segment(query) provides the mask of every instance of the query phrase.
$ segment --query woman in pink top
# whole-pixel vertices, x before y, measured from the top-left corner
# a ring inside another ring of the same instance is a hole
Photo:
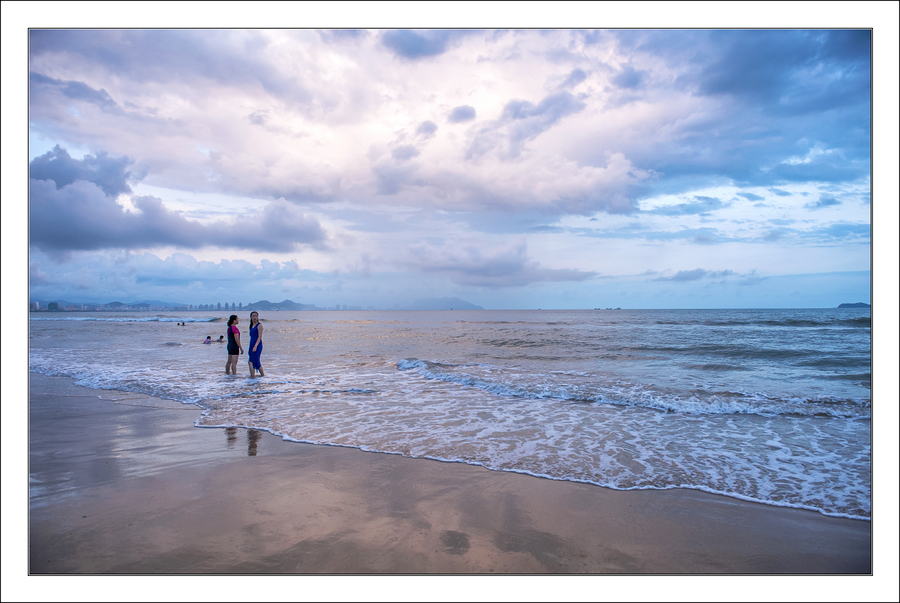
[[[236,375],[237,366],[237,362],[240,354],[243,354],[243,349],[240,340],[240,332],[237,326],[239,320],[237,315],[231,315],[228,321],[228,325],[226,333],[228,339],[227,346],[228,358],[225,371],[226,375]]]

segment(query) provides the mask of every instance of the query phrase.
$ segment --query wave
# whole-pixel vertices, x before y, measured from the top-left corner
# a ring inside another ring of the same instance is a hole
[[[584,373],[558,372],[536,376],[532,374],[512,374],[484,364],[450,364],[411,358],[398,361],[396,365],[400,371],[412,371],[427,379],[443,381],[480,389],[500,396],[536,399],[554,399],[580,403],[595,403],[646,408],[660,411],[690,414],[754,414],[764,416],[792,415],[858,419],[869,419],[871,415],[871,401],[867,399],[851,399],[817,396],[808,398],[775,396],[760,392],[725,391],[700,394],[695,392],[674,393],[655,390],[643,385],[626,383],[618,380],[603,381],[601,378]],[[740,370],[733,367],[721,367],[717,370]],[[477,370],[467,370],[476,366]]]

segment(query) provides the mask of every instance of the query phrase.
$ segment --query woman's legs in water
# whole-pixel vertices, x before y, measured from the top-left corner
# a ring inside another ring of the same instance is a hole
[[[226,374],[236,375],[237,365],[239,355],[229,355],[228,360],[226,364]]]
[[[249,369],[250,373],[250,377],[252,378],[256,377],[256,373],[252,361],[248,360]]]

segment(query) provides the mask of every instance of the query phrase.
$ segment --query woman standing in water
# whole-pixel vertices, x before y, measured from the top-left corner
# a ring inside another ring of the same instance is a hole
[[[249,366],[251,378],[256,377],[255,370],[259,371],[260,376],[265,376],[264,372],[262,368],[260,358],[263,347],[262,334],[263,336],[263,326],[259,323],[258,312],[254,311],[250,313],[250,335]]]
[[[239,355],[244,353],[240,341],[240,332],[236,325],[240,322],[237,315],[231,315],[228,321],[228,325],[226,333],[228,341],[227,346],[228,358],[225,371],[226,375],[236,375],[236,368]]]

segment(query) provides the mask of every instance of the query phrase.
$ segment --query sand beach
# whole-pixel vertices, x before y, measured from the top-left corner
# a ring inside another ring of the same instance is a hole
[[[30,373],[30,468],[29,571],[30,575],[283,574],[478,574],[702,574],[868,574],[872,571],[871,522],[828,517],[815,512],[756,504],[690,490],[620,492],[589,485],[488,470],[480,467],[367,452],[349,448],[292,443],[258,430],[193,427],[200,410],[193,406],[126,392],[82,388],[67,378]]]

